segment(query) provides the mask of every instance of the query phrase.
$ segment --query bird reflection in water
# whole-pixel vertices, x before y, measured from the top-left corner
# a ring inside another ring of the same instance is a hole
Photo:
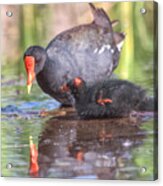
[[[39,138],[38,150],[39,154],[38,158],[39,168],[39,177],[69,178],[82,178],[105,179],[130,179],[134,178],[135,174],[138,169],[132,161],[132,149],[142,144],[143,144],[143,140],[146,136],[146,131],[139,128],[142,122],[140,119],[136,118],[107,119],[97,120],[80,120],[76,119],[76,116],[71,115],[71,116],[52,118],[47,121],[44,129],[41,134]],[[131,167],[129,171],[127,171],[127,167]]]

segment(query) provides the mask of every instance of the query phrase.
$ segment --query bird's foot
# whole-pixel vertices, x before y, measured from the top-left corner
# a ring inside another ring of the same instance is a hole
[[[108,98],[101,99],[101,98],[97,100],[97,103],[103,106],[105,106],[105,104],[110,103],[112,103],[112,100]]]

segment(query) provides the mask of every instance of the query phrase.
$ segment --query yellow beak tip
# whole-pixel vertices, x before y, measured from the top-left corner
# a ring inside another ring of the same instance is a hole
[[[27,85],[27,93],[30,94],[31,90],[32,84],[31,85]]]

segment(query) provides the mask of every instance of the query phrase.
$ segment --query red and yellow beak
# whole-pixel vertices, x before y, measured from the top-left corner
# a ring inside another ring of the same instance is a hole
[[[32,56],[26,56],[24,59],[25,66],[27,74],[27,91],[29,95],[31,90],[33,80],[35,79],[35,58]]]

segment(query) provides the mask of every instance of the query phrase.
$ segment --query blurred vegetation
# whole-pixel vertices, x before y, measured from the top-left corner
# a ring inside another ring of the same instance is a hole
[[[115,4],[114,10],[110,10],[112,11],[115,18],[117,16],[121,23],[118,29],[126,32],[126,38],[122,53],[120,60],[120,65],[116,71],[120,76],[121,78],[128,79],[137,81],[141,83],[145,82],[144,87],[147,82],[145,81],[152,81],[153,77],[153,66],[156,61],[153,61],[154,51],[154,15],[153,2],[127,2],[125,3]],[[146,9],[146,14],[141,14],[140,11],[141,7]]]
[[[31,45],[40,45],[46,47],[49,42],[60,32],[67,29],[80,24],[92,22],[92,16],[88,4],[84,3],[75,4],[69,3],[71,4],[55,4],[39,5],[3,6],[1,7],[2,13],[2,22],[4,31],[2,41],[6,43],[2,51],[2,65],[8,64],[12,66],[12,65],[19,62],[18,68],[14,68],[20,75],[24,71],[24,67],[22,59],[23,54],[26,48]],[[154,13],[153,2],[122,2],[120,3],[95,3],[96,6],[104,8],[113,21],[115,19],[120,19],[120,24],[115,27],[115,31],[121,31],[126,33],[126,39],[120,59],[120,64],[115,72],[119,75],[120,78],[127,79],[138,82],[153,81],[153,68],[154,46]],[[6,9],[9,10],[13,10],[14,16],[11,18],[4,18]],[[140,9],[144,7],[148,11],[144,14],[140,14]],[[11,23],[13,19],[16,24]],[[11,53],[8,51],[12,47]]]

